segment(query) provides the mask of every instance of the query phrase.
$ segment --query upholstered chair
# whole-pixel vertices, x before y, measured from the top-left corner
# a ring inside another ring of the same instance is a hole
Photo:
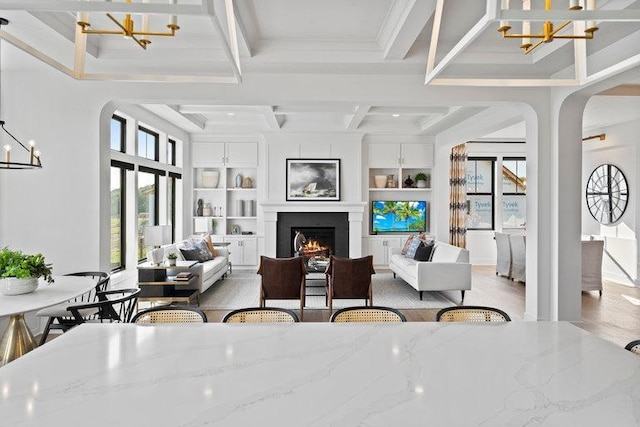
[[[306,271],[303,257],[287,258],[272,258],[261,255],[259,269],[256,273],[261,275],[260,296],[260,307],[265,307],[265,301],[270,300],[300,300],[300,319],[303,320],[303,311],[305,303],[305,283]]]
[[[368,256],[354,259],[337,257],[331,255],[326,272],[326,278],[327,302],[330,312],[332,311],[332,304],[334,299],[364,299],[366,304],[373,305],[373,297],[371,276],[376,273],[373,267],[373,256]]]

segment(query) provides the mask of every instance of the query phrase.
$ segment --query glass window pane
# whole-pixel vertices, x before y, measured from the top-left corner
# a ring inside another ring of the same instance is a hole
[[[168,140],[167,147],[167,164],[171,165],[175,165],[175,160],[174,156],[175,152],[175,141],[171,140]]]
[[[492,193],[493,161],[489,160],[473,160],[467,162],[467,193]]]
[[[526,190],[526,161],[522,160],[505,160],[503,163],[502,177],[503,183],[503,193],[512,193],[525,194]]]
[[[526,228],[526,196],[520,195],[503,195],[502,208],[503,228]]]
[[[124,123],[119,120],[113,118],[111,119],[110,140],[110,149],[117,151],[124,152],[124,142],[122,137],[123,135],[123,131]]]
[[[111,167],[110,193],[111,199],[111,216],[110,220],[111,248],[110,266],[112,271],[123,266],[122,252],[123,230],[123,213],[121,210],[122,206],[123,184],[121,177],[121,169],[116,167]]]
[[[138,241],[138,259],[143,260],[146,256],[146,252],[153,248],[144,244],[144,228],[149,225],[156,225],[155,198],[156,200],[156,174],[138,171],[138,193],[137,198],[138,206],[137,219]]]
[[[168,176],[167,179],[167,216],[168,220],[167,223],[171,226],[172,234],[172,241],[175,241],[175,229],[174,225],[175,221],[175,186],[177,181],[174,177]]]
[[[468,208],[467,223],[467,229],[492,229],[493,227],[492,221],[493,213],[493,204],[491,195],[471,195],[467,197]]]
[[[146,158],[153,160],[157,160],[156,151],[156,146],[157,136],[153,134],[142,129],[138,129],[138,156]]]

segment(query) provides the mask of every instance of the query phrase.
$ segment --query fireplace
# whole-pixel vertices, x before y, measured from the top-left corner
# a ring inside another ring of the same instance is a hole
[[[343,212],[305,212],[289,213],[278,213],[276,245],[277,249],[277,257],[305,256],[312,264],[316,261],[320,270],[322,264],[331,255],[349,257],[349,228],[348,215]],[[299,237],[297,242],[295,236]],[[306,244],[305,248],[302,243]]]
[[[335,244],[335,227],[299,227],[291,230],[292,234],[291,239],[293,255],[305,258],[305,264],[308,272],[324,272],[328,264],[330,255],[332,255]]]
[[[335,240],[333,250],[335,256],[356,258],[362,256],[362,240],[364,212],[368,204],[361,202],[295,202],[277,203],[264,202],[260,204],[264,217],[264,255],[271,257],[292,257],[291,229],[297,227],[301,228],[312,227],[335,227]]]

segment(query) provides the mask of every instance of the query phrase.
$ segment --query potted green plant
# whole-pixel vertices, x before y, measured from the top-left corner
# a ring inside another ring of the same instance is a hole
[[[419,188],[426,188],[427,186],[427,176],[426,174],[421,172],[422,173],[418,173],[415,175],[416,183],[416,187]]]
[[[20,251],[14,250],[4,247],[0,252],[0,293],[7,295],[17,295],[35,291],[38,285],[38,278],[43,277],[49,284],[54,282],[52,275],[51,265],[46,263],[43,255],[39,253],[34,255],[25,254]]]
[[[170,266],[174,266],[176,265],[177,257],[178,257],[177,253],[173,252],[167,254],[167,259],[169,267]]]

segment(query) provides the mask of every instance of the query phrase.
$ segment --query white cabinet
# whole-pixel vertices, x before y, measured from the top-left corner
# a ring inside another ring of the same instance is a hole
[[[389,257],[388,259],[389,248],[401,248],[407,237],[395,236],[375,236],[373,237],[369,237],[369,254],[373,256],[373,264],[379,266],[389,266]]]
[[[228,247],[230,253],[229,258],[233,266],[256,266],[258,262],[257,249],[257,238],[254,236],[225,236],[223,241],[231,243]]]
[[[192,161],[194,167],[218,166],[239,167],[249,166],[257,167],[258,157],[257,143],[253,142],[241,142],[225,143],[218,142],[214,143],[193,143],[192,148]]]
[[[429,143],[387,143],[383,144],[377,143],[373,143],[369,145],[369,167],[383,168],[388,167],[415,168],[431,168],[433,165],[433,144]]]

